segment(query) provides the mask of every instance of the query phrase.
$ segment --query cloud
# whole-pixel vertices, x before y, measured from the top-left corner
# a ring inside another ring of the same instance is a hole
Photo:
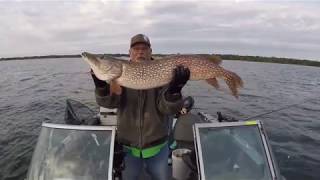
[[[141,1],[132,1],[116,0],[112,1],[102,0],[92,0],[86,1],[78,0],[68,1],[49,0],[45,1],[0,1],[0,9],[2,13],[0,17],[0,57],[6,57],[32,55],[61,54],[75,54],[85,50],[94,52],[119,53],[127,53],[130,36],[139,33],[145,33],[151,38],[154,53],[174,53],[178,52],[185,53],[222,53],[287,57],[313,59],[320,59],[318,51],[320,47],[320,12],[318,11],[320,4],[315,1],[239,1],[161,1],[157,0]]]

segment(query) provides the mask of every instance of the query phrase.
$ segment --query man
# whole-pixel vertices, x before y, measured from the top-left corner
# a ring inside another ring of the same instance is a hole
[[[168,171],[168,164],[167,164],[169,152],[168,147],[168,136],[169,132],[168,124],[171,123],[169,118],[180,110],[182,106],[182,101],[181,90],[189,79],[190,75],[189,69],[179,65],[173,72],[173,78],[168,86],[145,90],[136,90],[122,87],[122,95],[117,95],[113,94],[109,96],[109,86],[106,82],[99,80],[92,72],[92,76],[96,87],[96,101],[100,106],[108,108],[117,108],[117,116],[118,120],[117,133],[117,141],[123,145],[126,153],[124,158],[125,164],[125,168],[123,172],[123,178],[133,180],[138,179],[141,171],[145,167],[153,180],[167,180],[169,176]],[[130,49],[129,48],[130,61],[137,62],[148,61],[152,60],[152,53],[151,44],[149,38],[142,34],[138,34],[131,38]]]

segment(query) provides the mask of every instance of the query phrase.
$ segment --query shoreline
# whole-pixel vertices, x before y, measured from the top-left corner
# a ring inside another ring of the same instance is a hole
[[[290,64],[308,66],[320,67],[320,61],[309,60],[303,59],[283,58],[275,57],[252,56],[230,55],[232,54],[214,54],[218,56],[219,56],[224,60],[234,60],[239,61],[258,62],[274,63],[283,64]],[[16,57],[4,58],[0,58],[0,61],[21,60],[38,59],[44,59],[65,58],[81,58],[80,53],[79,55],[75,54],[77,55],[55,55],[35,56]],[[110,55],[114,57],[119,57],[130,56],[127,54],[97,54],[100,55]],[[153,54],[154,57],[163,57],[169,55],[173,55],[171,54]]]

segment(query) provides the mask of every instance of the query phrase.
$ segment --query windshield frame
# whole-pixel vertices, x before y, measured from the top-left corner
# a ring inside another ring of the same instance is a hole
[[[204,163],[203,152],[200,139],[200,128],[211,128],[228,127],[249,126],[255,126],[258,128],[260,137],[264,150],[268,165],[272,180],[273,179],[277,179],[277,177],[281,177],[278,175],[280,174],[277,166],[275,163],[274,157],[271,150],[270,144],[268,143],[266,133],[263,127],[263,125],[261,121],[257,120],[253,121],[231,122],[202,123],[198,123],[194,124],[193,128],[194,134],[195,148],[197,152],[196,154],[199,173],[199,179],[204,180],[206,180],[204,169]]]
[[[116,127],[114,126],[101,126],[81,125],[77,125],[61,124],[47,123],[43,122],[41,127],[43,128],[56,129],[74,130],[77,131],[109,131],[109,134],[111,130],[110,141],[110,145],[109,160],[107,161],[108,165],[107,175],[108,179],[112,179],[113,160],[114,158],[114,148],[116,132]],[[28,172],[27,177],[29,177],[30,169],[33,165],[32,165],[35,154],[33,154],[29,169],[28,168]],[[40,139],[40,135],[42,134],[40,134],[39,135],[35,149],[33,153],[35,153],[37,147]],[[42,128],[41,131],[41,133],[42,132]]]

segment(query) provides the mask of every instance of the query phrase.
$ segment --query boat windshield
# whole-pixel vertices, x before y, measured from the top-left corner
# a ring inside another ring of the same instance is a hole
[[[265,137],[262,137],[262,134],[257,123],[249,125],[242,124],[242,122],[236,123],[214,123],[218,125],[212,125],[213,123],[206,125],[204,124],[199,124],[195,126],[197,140],[196,145],[197,145],[199,166],[202,180],[272,180],[274,171],[270,171],[273,167],[268,148],[265,142]]]
[[[44,123],[42,127],[38,141],[32,159],[31,165],[28,172],[27,180],[102,180],[111,179],[114,137],[115,131],[113,127],[93,126],[59,125],[54,124]]]

